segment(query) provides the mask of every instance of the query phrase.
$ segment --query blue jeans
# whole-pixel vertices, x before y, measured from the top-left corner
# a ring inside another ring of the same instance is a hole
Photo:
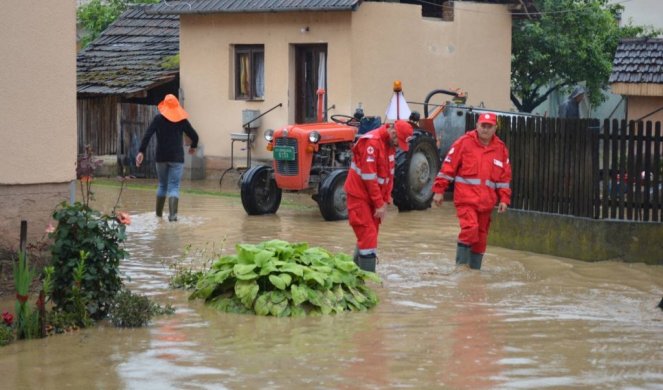
[[[157,192],[156,196],[161,197],[172,197],[179,198],[179,194],[180,182],[183,171],[184,163],[170,162],[157,162],[156,167],[158,182]]]

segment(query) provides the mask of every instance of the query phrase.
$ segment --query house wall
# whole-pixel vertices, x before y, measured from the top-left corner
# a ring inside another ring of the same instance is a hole
[[[662,109],[656,113],[647,117],[643,120],[656,122],[657,121],[663,122],[663,100],[663,96],[654,97],[650,96],[628,96],[628,116],[629,120],[636,120],[658,109]]]
[[[284,104],[262,118],[262,125],[258,130],[253,157],[261,159],[269,158],[262,135],[265,130],[294,122],[295,112],[294,89],[294,44],[327,43],[327,64],[328,106],[336,105],[331,114],[352,114],[360,101],[366,114],[383,116],[392,93],[393,80],[402,80],[405,97],[410,101],[421,102],[431,90],[462,88],[469,93],[468,103],[503,110],[509,109],[511,34],[511,16],[505,6],[469,3],[463,3],[463,11],[457,11],[453,22],[424,18],[418,5],[370,2],[361,4],[356,12],[318,12],[182,15],[180,41],[181,101],[190,114],[190,120],[201,136],[209,170],[227,166],[230,153],[230,133],[242,131],[242,109],[266,111],[279,103]],[[256,102],[233,100],[232,44],[265,44],[265,100]],[[412,104],[410,109],[422,111],[421,105]],[[236,153],[242,153],[236,144]],[[308,25],[308,32],[301,32]]]
[[[3,58],[0,80],[0,131],[3,140],[0,144],[0,245],[12,247],[18,243],[20,220],[28,220],[29,240],[35,240],[43,236],[43,231],[56,204],[69,197],[69,183],[75,179],[76,147],[76,103],[75,88],[76,82],[75,1],[58,2],[56,7],[53,3],[34,0],[10,0],[3,4],[3,10],[0,14],[0,52]]]

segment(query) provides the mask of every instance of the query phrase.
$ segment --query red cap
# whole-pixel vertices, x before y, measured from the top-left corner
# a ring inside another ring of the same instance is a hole
[[[408,144],[409,139],[413,134],[413,129],[412,125],[408,122],[404,120],[396,120],[394,124],[396,131],[398,140],[399,148],[404,151],[407,152],[409,148],[409,142]]]
[[[492,125],[492,126],[496,126],[497,124],[497,118],[496,114],[492,113],[481,113],[479,116],[477,123],[478,124],[484,123],[488,123]]]

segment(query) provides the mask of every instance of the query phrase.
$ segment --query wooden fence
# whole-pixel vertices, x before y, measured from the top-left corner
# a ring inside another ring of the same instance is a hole
[[[501,117],[498,134],[505,142],[509,148],[513,172],[512,191],[512,208],[599,219],[663,222],[663,175],[661,123],[644,122],[604,121],[603,126],[598,120],[531,117]],[[468,127],[474,122],[474,118],[468,118]]]

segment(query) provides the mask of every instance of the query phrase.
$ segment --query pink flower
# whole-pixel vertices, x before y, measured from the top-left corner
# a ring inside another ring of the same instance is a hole
[[[53,226],[51,222],[49,222],[49,223],[45,230],[45,233],[53,233],[55,231],[55,227]]]
[[[3,312],[2,315],[3,322],[8,326],[12,326],[13,322],[13,316],[12,314],[7,312]]]
[[[119,223],[126,225],[130,225],[131,221],[131,218],[129,214],[125,212],[118,212],[116,217]]]

